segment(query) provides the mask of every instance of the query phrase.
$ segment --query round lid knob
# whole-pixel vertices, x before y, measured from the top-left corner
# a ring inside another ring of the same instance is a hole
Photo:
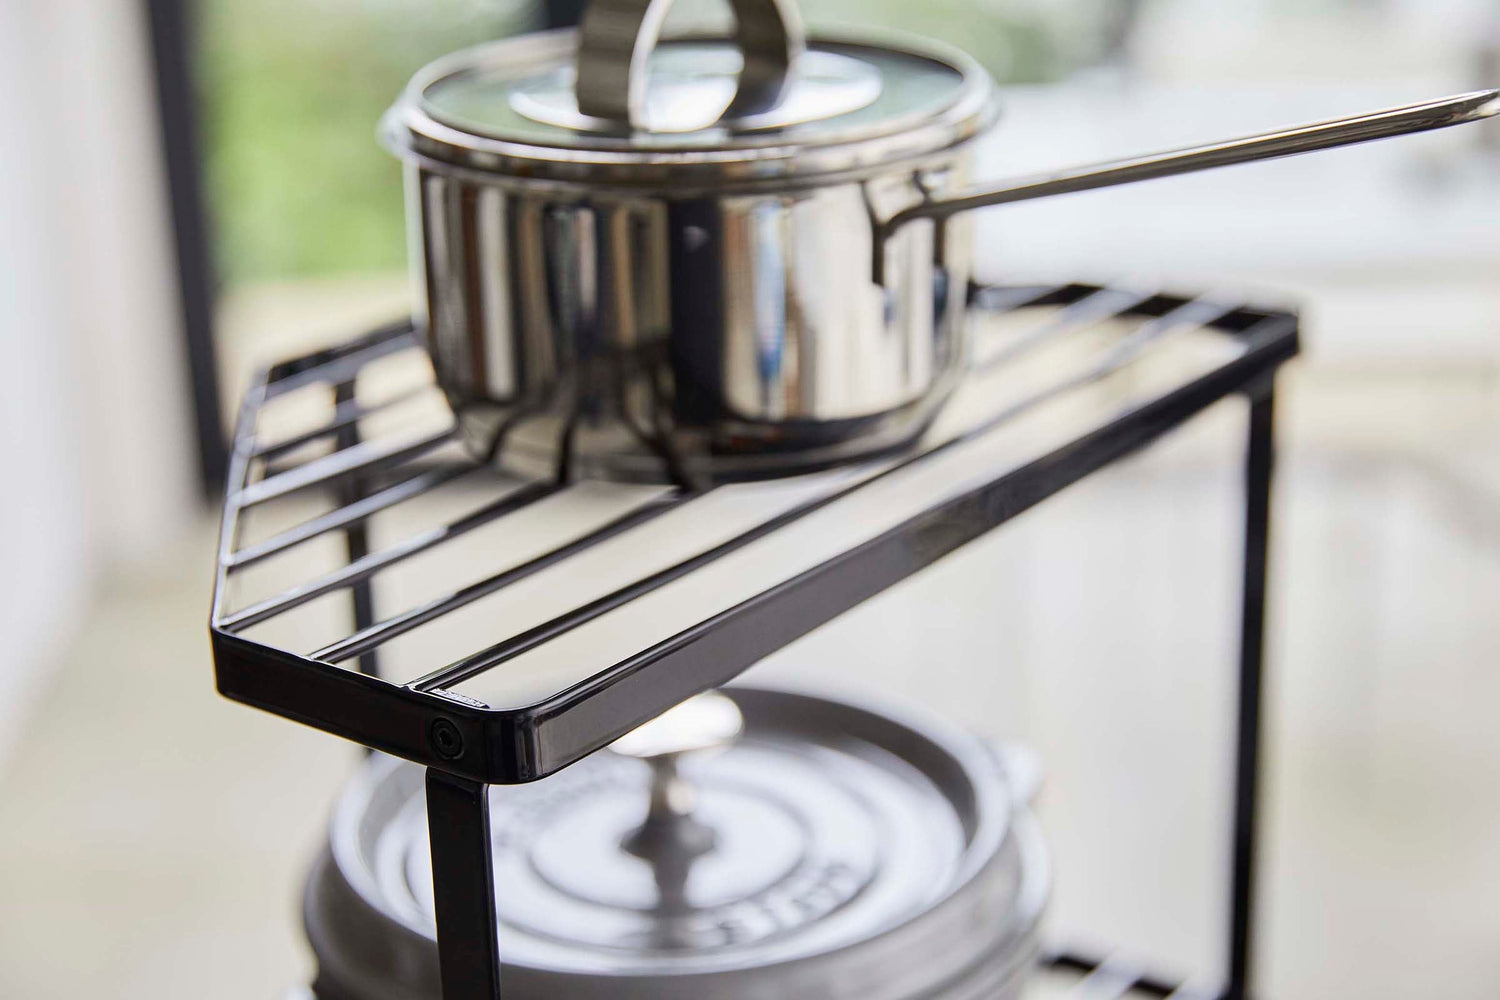
[[[692,784],[679,773],[678,762],[683,756],[727,747],[743,730],[743,716],[733,700],[716,692],[706,692],[683,702],[611,744],[613,752],[646,761],[652,769],[648,809],[643,823],[625,836],[620,847],[652,865],[667,909],[680,901],[691,861],[713,849],[717,839],[713,829],[692,817],[698,799]]]
[[[647,67],[673,0],[592,0],[581,20],[577,62],[576,93],[578,111],[584,115],[614,121],[635,128],[646,128]],[[730,0],[735,20],[734,41],[743,58],[736,93],[721,118],[730,120],[769,111],[780,103],[793,65],[806,46],[800,16],[791,0]]]
[[[739,736],[743,728],[743,716],[733,700],[715,690],[690,698],[616,740],[609,748],[614,752],[644,760],[675,759],[682,754],[726,746]]]

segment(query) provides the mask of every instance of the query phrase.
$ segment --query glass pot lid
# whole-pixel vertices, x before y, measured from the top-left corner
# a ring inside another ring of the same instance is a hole
[[[656,42],[666,0],[594,0],[580,29],[524,35],[458,52],[423,68],[387,116],[382,131],[386,143],[399,152],[498,174],[594,182],[661,183],[802,175],[867,169],[948,149],[988,127],[994,118],[993,83],[983,69],[963,53],[922,41],[821,37],[806,39],[785,0],[736,0],[737,28],[732,38],[690,38]]]

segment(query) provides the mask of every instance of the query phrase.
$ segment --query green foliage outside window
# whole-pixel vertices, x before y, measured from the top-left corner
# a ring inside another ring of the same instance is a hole
[[[230,283],[400,269],[405,259],[400,173],[396,161],[375,143],[376,122],[414,71],[432,58],[460,47],[526,30],[540,22],[536,7],[527,0],[201,0],[198,9],[198,59],[209,194],[221,278]],[[1066,67],[1049,31],[1036,21],[987,9],[973,0],[803,0],[808,24],[868,24],[920,33],[962,46],[1008,82],[1052,79]],[[674,25],[716,12],[705,0],[684,0],[673,13]]]

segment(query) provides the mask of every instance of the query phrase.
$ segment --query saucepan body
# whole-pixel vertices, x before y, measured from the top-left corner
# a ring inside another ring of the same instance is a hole
[[[967,221],[907,226],[885,246],[887,283],[871,281],[874,221],[935,191],[955,189],[967,180],[972,154],[966,146],[912,165],[797,188],[698,193],[693,196],[490,178],[428,162],[407,164],[421,323],[439,378],[470,446],[534,476],[563,472],[633,480],[781,476],[900,447],[922,428],[963,366],[971,250]]]
[[[959,192],[971,182],[972,140],[992,123],[996,109],[991,79],[965,56],[919,43],[896,46],[813,39],[806,53],[826,75],[814,84],[854,108],[843,126],[796,120],[777,128],[628,134],[528,120],[523,113],[549,114],[513,100],[538,78],[513,67],[568,67],[576,56],[577,35],[565,31],[514,39],[462,53],[428,69],[386,121],[385,139],[405,159],[410,245],[420,327],[465,441],[478,453],[528,475],[578,475],[642,481],[710,481],[794,474],[899,448],[920,432],[952,386],[963,364],[972,250],[967,220],[917,222],[880,242],[879,221],[925,201]],[[502,88],[512,99],[482,123],[444,102],[444,88]],[[734,61],[708,41],[661,45],[670,71],[672,58]],[[886,281],[871,280],[877,241]]]

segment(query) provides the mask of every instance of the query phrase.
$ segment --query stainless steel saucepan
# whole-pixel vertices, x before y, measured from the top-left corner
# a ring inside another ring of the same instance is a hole
[[[1042,176],[974,186],[971,144],[997,117],[994,83],[971,58],[925,41],[805,37],[791,0],[733,0],[733,38],[658,40],[670,0],[593,0],[579,30],[525,36],[456,53],[423,69],[387,116],[382,135],[405,160],[420,326],[466,442],[485,457],[527,474],[699,483],[793,474],[900,449],[922,431],[958,379],[965,360],[973,209],[1304,152],[1474,121],[1500,113],[1500,92],[1487,91]]]

